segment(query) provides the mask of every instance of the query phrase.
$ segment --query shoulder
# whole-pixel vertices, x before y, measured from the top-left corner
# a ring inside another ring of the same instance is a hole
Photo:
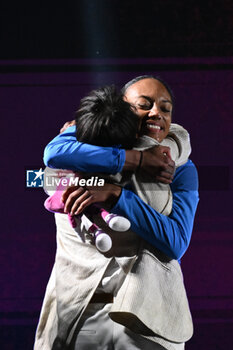
[[[177,189],[178,188],[182,190],[189,190],[187,191],[193,190],[197,190],[198,188],[198,173],[196,167],[192,161],[188,160],[185,164],[177,168],[174,177],[174,179],[171,185],[170,185],[173,190]]]

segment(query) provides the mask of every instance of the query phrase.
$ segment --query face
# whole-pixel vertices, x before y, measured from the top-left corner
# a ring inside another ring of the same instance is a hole
[[[155,139],[160,143],[168,134],[171,122],[172,108],[172,101],[171,97],[169,93],[163,84],[159,81],[152,78],[145,78],[135,83],[128,88],[125,93],[125,98],[136,110],[136,112],[140,119],[139,128],[139,135],[147,135]]]

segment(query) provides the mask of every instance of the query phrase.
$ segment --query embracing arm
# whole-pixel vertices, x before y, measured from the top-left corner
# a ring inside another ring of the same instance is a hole
[[[173,193],[173,208],[170,216],[165,216],[159,213],[144,202],[136,195],[130,191],[123,189],[120,197],[112,212],[125,216],[131,221],[131,228],[136,233],[151,244],[159,249],[172,258],[176,259],[180,259],[187,249],[190,242],[193,226],[194,218],[199,198],[198,193],[198,178],[196,169],[193,163],[189,160],[186,164],[178,168],[176,171],[173,183],[170,185]]]
[[[195,214],[199,198],[198,195],[198,180],[196,168],[190,160],[185,164],[177,169],[171,188],[173,193],[173,208],[171,214],[167,216],[162,215],[152,208],[132,192],[112,184],[105,184],[101,190],[96,187],[85,186],[85,187],[76,186],[70,187],[63,193],[63,201],[65,204],[65,212],[69,212],[73,215],[80,214],[85,208],[94,203],[106,203],[112,207],[111,212],[127,217],[131,222],[131,229],[141,237],[170,257],[174,259],[180,259],[187,249],[190,242]]]
[[[75,125],[67,128],[64,132],[55,137],[46,147],[44,153],[44,162],[46,166],[53,168],[57,168],[75,170],[86,172],[105,172],[114,174],[121,171],[125,160],[125,150],[117,148],[104,147],[100,147],[83,143],[77,141],[75,134]]]
[[[44,153],[44,161],[45,165],[51,168],[75,170],[85,172],[94,172],[114,174],[122,170],[135,171],[140,163],[142,169],[152,175],[155,180],[170,184],[173,177],[174,167],[174,162],[170,159],[170,151],[168,147],[160,146],[156,146],[143,152],[143,159],[142,163],[139,161],[142,160],[140,152],[135,150],[126,150],[115,147],[101,147],[84,143],[77,141],[75,133],[76,127],[72,126],[67,128],[64,132],[55,137],[46,147]]]

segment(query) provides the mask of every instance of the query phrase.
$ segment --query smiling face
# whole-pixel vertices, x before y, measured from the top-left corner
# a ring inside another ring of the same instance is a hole
[[[139,135],[146,135],[151,137],[155,139],[160,143],[168,134],[171,122],[172,108],[172,101],[171,96],[165,86],[159,81],[155,79],[151,78],[146,78],[141,80],[140,80],[128,87],[128,88],[125,92],[125,98],[136,110],[136,114],[140,117],[139,130]]]

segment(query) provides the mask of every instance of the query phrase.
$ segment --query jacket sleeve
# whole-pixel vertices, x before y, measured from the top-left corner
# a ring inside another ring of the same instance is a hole
[[[125,150],[117,148],[107,147],[101,147],[78,142],[75,135],[75,126],[71,126],[62,133],[55,137],[46,147],[44,153],[44,161],[45,165],[51,168],[65,169],[76,170],[84,172],[100,172],[114,174],[122,170],[125,160]]]
[[[127,217],[131,222],[131,226],[132,230],[148,242],[163,252],[168,256],[174,259],[180,259],[187,249],[190,243],[196,209],[199,200],[198,189],[198,178],[197,171],[193,163],[189,160],[187,163],[177,169],[174,178],[173,182],[170,186],[173,194],[173,208],[170,216],[165,216],[159,213],[144,202],[139,197],[129,190],[123,189],[120,197],[112,212]]]

